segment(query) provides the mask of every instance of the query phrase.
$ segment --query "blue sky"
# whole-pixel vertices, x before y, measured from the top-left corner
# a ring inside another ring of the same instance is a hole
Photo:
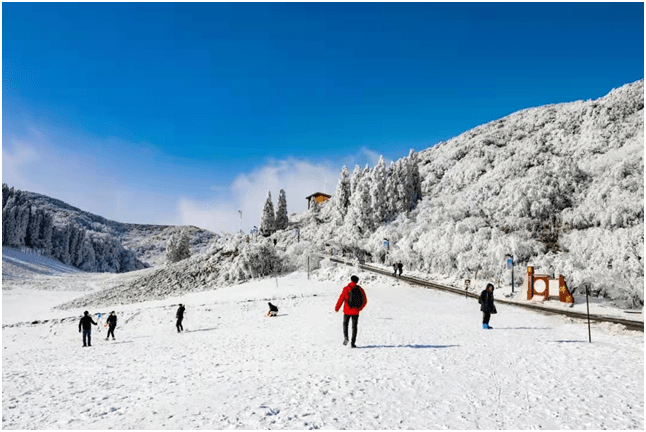
[[[194,224],[218,231],[238,228],[237,209],[244,209],[243,229],[258,223],[261,206],[268,189],[276,199],[280,188],[287,190],[289,212],[305,209],[305,195],[315,191],[333,192],[342,165],[373,164],[381,153],[390,161],[405,156],[410,148],[422,150],[476,126],[528,107],[602,97],[614,88],[644,77],[644,12],[642,3],[443,4],[439,3],[6,3],[2,5],[2,67],[3,183],[50,195],[111,219],[137,223]]]

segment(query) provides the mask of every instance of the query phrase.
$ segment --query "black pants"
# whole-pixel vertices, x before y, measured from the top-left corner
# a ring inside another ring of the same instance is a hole
[[[177,322],[176,324],[177,330],[178,332],[183,331],[182,320],[183,322],[183,317],[179,318],[177,318]]]
[[[491,313],[487,311],[483,311],[483,324],[489,324],[489,320],[490,320]]]
[[[357,333],[357,327],[358,323],[359,315],[344,315],[343,326],[343,330],[345,339],[348,339],[348,328],[350,319],[352,319],[352,334],[351,345],[355,345]]]
[[[114,334],[114,330],[116,327],[117,326],[109,325],[108,333],[107,334],[106,339],[110,337],[111,333],[112,335],[112,337],[115,338]]]

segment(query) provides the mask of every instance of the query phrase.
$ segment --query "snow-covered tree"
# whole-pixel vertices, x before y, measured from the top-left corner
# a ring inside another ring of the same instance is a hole
[[[282,188],[279,193],[276,215],[276,230],[285,230],[288,226],[288,214],[286,200],[286,194]]]
[[[345,219],[344,230],[350,239],[356,240],[362,238],[372,232],[374,225],[372,216],[370,192],[370,187],[371,179],[369,175],[363,175],[354,194],[350,197],[350,205]]]
[[[385,194],[386,188],[386,167],[384,158],[381,156],[377,164],[371,172],[370,187],[369,193],[371,200],[371,214],[374,227],[381,225],[387,218],[388,209],[387,198]]]
[[[417,158],[417,154],[411,149],[408,157],[410,161],[410,168],[411,190],[412,197],[411,200],[411,210],[415,209],[419,200],[421,200],[422,196],[421,184],[421,180]]]
[[[350,181],[350,195],[353,195],[355,192],[362,175],[362,171],[360,166],[359,165],[355,165]]]
[[[309,211],[313,218],[315,218],[319,217],[321,211],[320,206],[315,197],[310,197]]]
[[[348,168],[344,165],[342,169],[341,174],[334,196],[334,205],[337,216],[337,220],[343,221],[348,209],[351,192],[351,183]]]
[[[261,234],[265,235],[269,235],[273,233],[276,229],[276,222],[275,217],[274,208],[270,191],[268,191],[267,198],[261,214],[261,218],[259,230]]]
[[[167,263],[175,263],[190,257],[191,256],[190,247],[190,240],[187,228],[183,228],[179,233],[172,234],[167,241],[166,258]]]
[[[390,222],[395,219],[397,212],[397,191],[396,182],[397,178],[394,173],[394,162],[391,162],[390,166],[388,167],[384,193],[386,213],[386,221]]]

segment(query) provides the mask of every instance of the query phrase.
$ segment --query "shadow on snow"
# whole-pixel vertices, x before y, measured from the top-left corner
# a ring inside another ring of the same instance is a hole
[[[361,349],[382,348],[410,348],[421,349],[425,348],[430,349],[437,349],[457,347],[461,345],[427,345],[415,344],[413,345],[410,344],[406,345],[377,345],[359,346],[356,347]]]

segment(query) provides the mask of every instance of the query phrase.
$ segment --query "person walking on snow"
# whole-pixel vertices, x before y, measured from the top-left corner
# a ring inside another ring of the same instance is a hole
[[[393,276],[395,276],[396,278],[398,269],[398,265],[397,263],[393,263],[393,270],[394,268]]]
[[[179,303],[179,307],[176,313],[177,323],[176,321],[177,332],[179,333],[184,330],[183,329],[182,323],[184,316],[185,306]]]
[[[348,329],[349,321],[352,320],[352,334],[351,347],[355,349],[356,345],[357,330],[359,314],[367,304],[367,298],[364,290],[358,284],[359,278],[355,275],[351,276],[351,282],[343,290],[338,300],[335,308],[335,312],[339,311],[342,304],[344,304],[344,312],[343,329],[344,339],[343,344],[347,346],[348,340]]]
[[[482,291],[479,297],[480,308],[483,313],[483,329],[492,329],[494,328],[489,326],[490,315],[498,313],[494,304],[494,299],[493,292],[494,288],[493,284],[489,283],[486,287],[486,289]]]
[[[117,323],[117,318],[114,311],[112,311],[106,321],[106,323],[108,326],[108,332],[106,338],[106,340],[108,340],[110,336],[111,333],[112,335],[112,339],[115,340],[114,331],[116,327]]]
[[[91,317],[88,311],[84,311],[84,316],[80,319],[79,326],[79,332],[83,332],[83,347],[91,346],[91,325],[98,325]]]
[[[399,273],[399,277],[403,276],[402,275],[403,269],[403,265],[401,261],[397,263],[397,268]]]

